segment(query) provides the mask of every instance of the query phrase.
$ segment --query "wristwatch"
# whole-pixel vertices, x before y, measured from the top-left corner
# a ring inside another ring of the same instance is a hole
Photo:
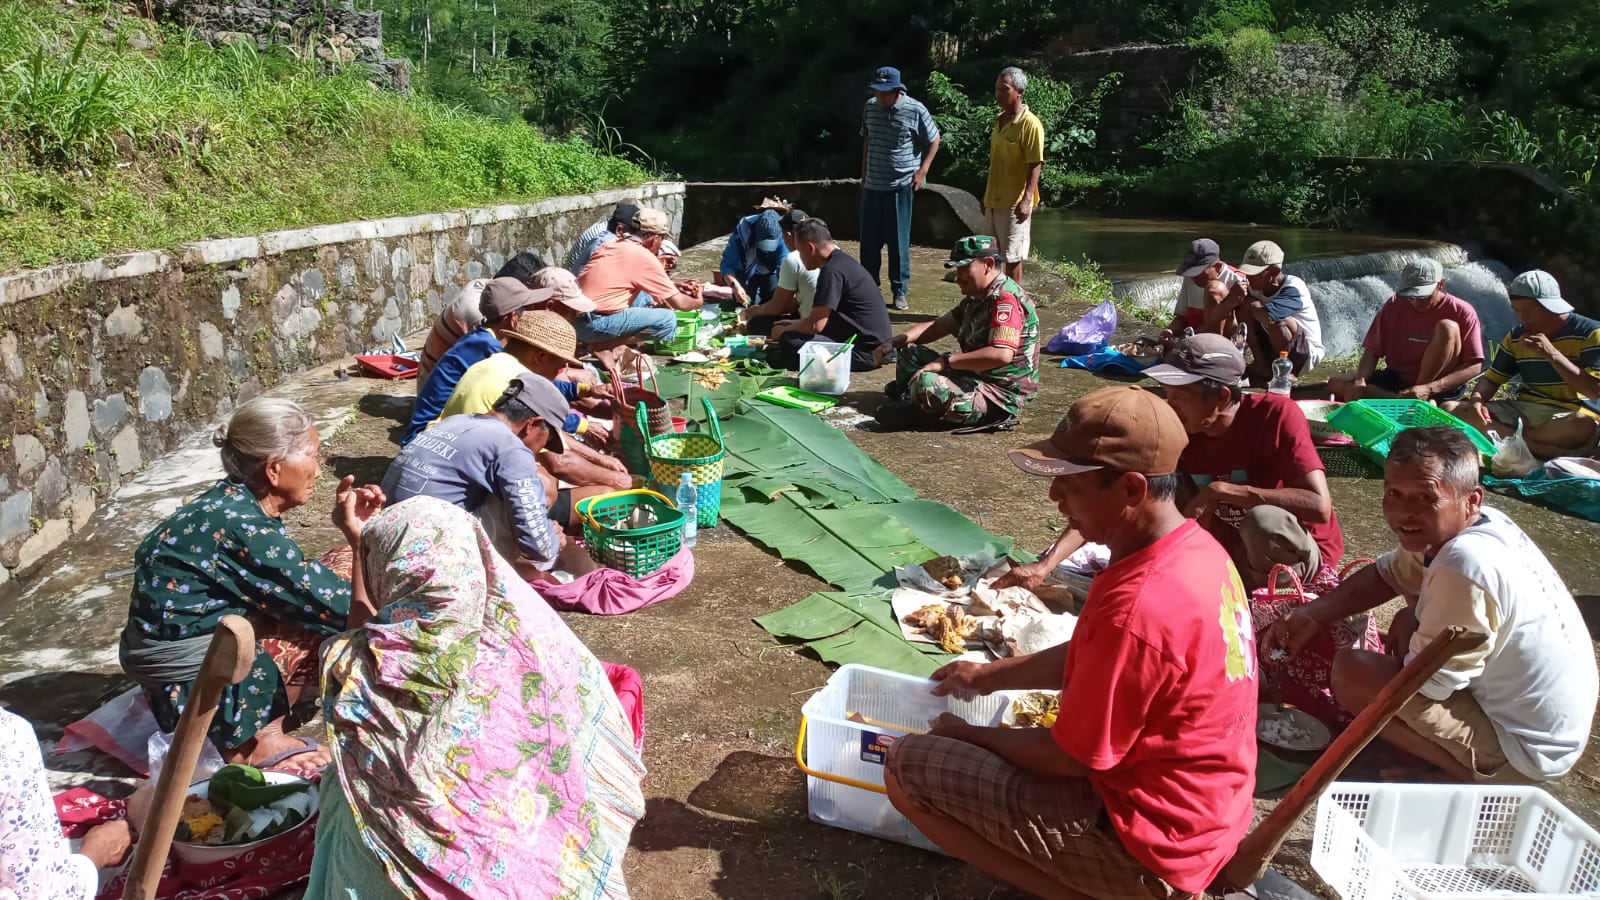
[[[951,353],[946,352],[941,355],[942,365],[941,371],[944,372],[950,371],[952,367],[951,360]]]

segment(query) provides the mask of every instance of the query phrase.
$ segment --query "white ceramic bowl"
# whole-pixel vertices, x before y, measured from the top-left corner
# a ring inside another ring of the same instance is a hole
[[[173,840],[170,853],[178,860],[189,865],[206,865],[233,858],[306,827],[316,820],[319,806],[317,790],[313,785],[311,803],[311,814],[304,820],[285,831],[271,837],[243,844],[211,845]],[[309,783],[307,779],[289,773],[269,770],[262,773],[268,784]],[[186,795],[207,796],[209,784],[209,779],[191,784]]]

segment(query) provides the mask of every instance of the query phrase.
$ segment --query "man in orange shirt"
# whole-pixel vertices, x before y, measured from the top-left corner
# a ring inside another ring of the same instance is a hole
[[[596,304],[595,311],[578,316],[573,323],[579,339],[593,350],[603,350],[644,339],[669,341],[675,336],[676,320],[673,310],[693,310],[703,306],[697,282],[674,283],[657,255],[671,228],[665,212],[646,208],[636,213],[626,234],[597,248],[578,278],[579,289]]]

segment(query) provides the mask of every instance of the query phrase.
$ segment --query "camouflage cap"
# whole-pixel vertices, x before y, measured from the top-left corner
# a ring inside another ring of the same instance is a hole
[[[965,266],[978,259],[986,258],[999,259],[1000,253],[996,239],[988,235],[976,235],[963,238],[957,241],[944,265],[947,269]]]

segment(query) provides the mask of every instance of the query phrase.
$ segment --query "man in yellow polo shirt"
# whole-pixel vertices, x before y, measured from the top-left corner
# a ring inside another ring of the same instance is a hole
[[[1014,281],[1020,281],[1024,263],[1030,252],[1032,214],[1038,202],[1044,152],[1045,133],[1041,122],[1022,100],[1028,78],[1019,67],[1007,67],[1000,72],[995,85],[995,97],[1000,109],[991,136],[990,168],[982,205],[989,232],[996,237],[1001,251],[1005,275]]]

